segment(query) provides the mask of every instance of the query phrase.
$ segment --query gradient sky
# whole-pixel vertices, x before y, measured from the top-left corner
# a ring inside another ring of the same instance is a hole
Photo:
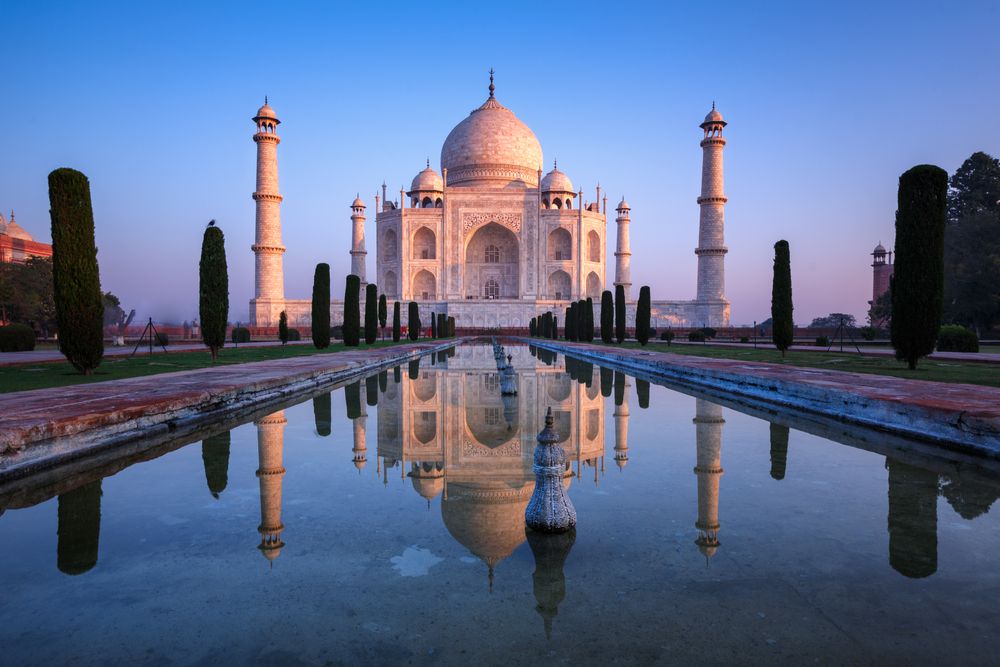
[[[651,285],[654,300],[694,297],[701,154],[699,125],[714,99],[727,120],[726,192],[727,292],[735,325],[769,317],[773,242],[784,237],[791,245],[795,316],[799,324],[832,311],[852,312],[862,321],[871,291],[870,252],[878,241],[891,245],[898,175],[917,163],[934,163],[952,173],[974,150],[1000,154],[1000,2],[600,3],[251,3],[70,3],[5,1],[0,79],[6,129],[0,161],[0,210],[15,209],[18,221],[40,240],[50,240],[46,175],[63,165],[84,171],[91,181],[102,284],[145,317],[177,322],[197,315],[197,267],[204,225],[214,217],[226,233],[233,320],[247,320],[253,282],[255,148],[251,118],[267,94],[281,121],[279,157],[287,298],[309,298],[314,264],[330,262],[336,293],[349,267],[350,203],[358,191],[369,204],[369,276],[374,275],[374,194],[384,178],[396,196],[429,159],[438,170],[441,145],[450,130],[487,97],[487,70],[496,68],[497,98],[533,129],[542,144],[547,170],[555,157],[589,202],[598,180],[615,201],[623,194],[632,206],[633,283]],[[613,217],[608,228],[609,254],[615,239]]]

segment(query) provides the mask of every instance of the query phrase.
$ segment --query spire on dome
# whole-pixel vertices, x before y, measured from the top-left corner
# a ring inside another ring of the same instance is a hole
[[[490,78],[489,92],[489,96],[491,99],[494,98],[495,89],[494,80],[494,71],[492,67],[489,72]]]
[[[429,156],[426,160],[426,167],[429,168],[430,168]]]

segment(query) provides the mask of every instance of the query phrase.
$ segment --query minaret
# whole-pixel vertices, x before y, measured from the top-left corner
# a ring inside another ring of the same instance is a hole
[[[283,443],[285,426],[287,421],[282,410],[256,421],[258,441],[259,467],[256,473],[260,481],[261,524],[257,527],[262,539],[258,548],[268,560],[273,562],[285,545],[280,537],[284,527],[281,519],[282,481],[285,471],[283,464]]]
[[[724,258],[728,250],[724,243],[724,209],[727,199],[724,194],[723,161],[723,152],[726,142],[722,135],[723,128],[727,125],[713,103],[712,109],[700,126],[704,131],[704,137],[700,144],[703,150],[702,181],[701,196],[696,200],[700,206],[699,242],[695,252],[698,258],[697,289],[697,302],[714,302],[723,308],[719,310],[712,308],[707,311],[706,326],[728,326],[728,312],[726,308],[725,294]]]
[[[631,256],[629,235],[630,207],[623,197],[616,209],[618,214],[616,218],[617,228],[617,249],[615,253],[616,261],[616,268],[614,286],[623,285],[626,303],[630,300],[630,289],[631,285],[630,272],[630,260]]]
[[[364,294],[366,286],[366,257],[367,253],[365,247],[365,205],[358,195],[351,206],[352,233],[351,264],[351,273],[360,277],[361,293]]]
[[[616,405],[613,415],[615,423],[615,434],[614,459],[616,464],[620,469],[624,468],[628,460],[628,423],[630,415],[628,401],[628,389],[630,385],[626,380],[624,395],[620,405]]]
[[[257,130],[252,139],[257,145],[256,191],[252,195],[256,203],[256,230],[255,243],[251,248],[255,255],[255,298],[250,310],[251,324],[262,327],[277,326],[279,314],[284,308],[283,259],[284,248],[281,237],[280,204],[283,198],[279,192],[276,148],[280,142],[275,129],[280,123],[265,97],[265,103],[254,118]]]
[[[721,466],[721,444],[722,426],[725,422],[722,416],[722,407],[703,399],[696,399],[696,415],[693,421],[696,427],[697,466],[693,469],[697,476],[698,502],[698,518],[695,526],[700,531],[696,543],[707,559],[714,555],[719,545],[718,534],[720,527],[718,518],[719,484],[723,470]]]

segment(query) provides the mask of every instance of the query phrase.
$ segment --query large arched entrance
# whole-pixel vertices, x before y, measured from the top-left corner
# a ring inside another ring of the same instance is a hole
[[[466,256],[464,281],[466,297],[475,299],[496,298],[518,298],[520,294],[519,277],[519,243],[517,237],[508,229],[496,223],[490,223],[480,228],[472,235],[466,247]]]

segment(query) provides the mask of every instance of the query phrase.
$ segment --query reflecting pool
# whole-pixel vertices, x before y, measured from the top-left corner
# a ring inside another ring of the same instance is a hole
[[[0,626],[6,664],[143,664],[524,663],[774,662],[983,663],[993,660],[1000,619],[1000,512],[994,507],[1000,488],[990,464],[961,465],[875,434],[861,447],[828,424],[831,440],[793,419],[679,391],[531,347],[510,347],[518,377],[518,396],[502,397],[491,348],[465,345],[265,413],[245,424],[208,429],[196,442],[177,442],[130,460],[110,462],[45,485],[0,489],[0,580],[3,584]],[[551,536],[526,532],[523,513],[533,490],[532,451],[549,406],[569,462],[563,479],[579,516],[575,532]]]

